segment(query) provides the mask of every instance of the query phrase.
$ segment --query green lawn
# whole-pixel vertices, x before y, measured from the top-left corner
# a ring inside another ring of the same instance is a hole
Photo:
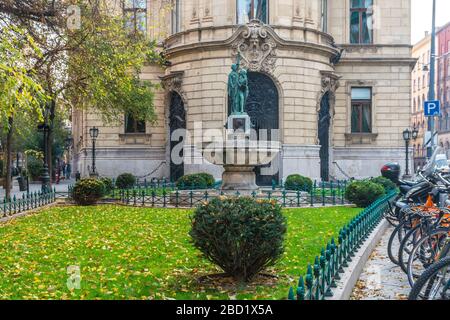
[[[285,299],[290,285],[295,285],[299,276],[305,273],[306,265],[319,253],[321,248],[347,221],[358,213],[360,209],[350,208],[288,209],[284,211],[288,219],[288,234],[284,258],[268,272],[278,276],[278,280],[266,281],[244,287],[231,284],[224,281],[215,284],[198,282],[198,277],[221,272],[216,267],[200,257],[198,251],[189,242],[190,210],[135,208],[116,206],[95,207],[55,207],[31,216],[21,218],[0,226],[0,299],[163,299],[167,298],[186,299]],[[68,290],[67,283],[69,266],[79,266],[81,273],[81,289]]]

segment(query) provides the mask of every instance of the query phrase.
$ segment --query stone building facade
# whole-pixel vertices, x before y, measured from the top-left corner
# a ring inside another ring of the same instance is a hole
[[[145,10],[148,36],[158,39],[170,63],[165,69],[148,65],[142,73],[142,79],[163,83],[163,88],[157,92],[155,100],[159,117],[157,124],[144,126],[120,124],[116,126],[104,126],[96,115],[88,112],[75,111],[73,117],[74,145],[74,169],[87,176],[91,159],[91,144],[88,131],[94,124],[101,129],[97,145],[97,169],[101,175],[114,176],[123,172],[131,172],[140,177],[170,177],[173,181],[182,174],[203,171],[211,172],[220,180],[222,168],[203,163],[194,135],[198,127],[223,132],[228,114],[227,81],[231,66],[239,54],[242,58],[242,66],[248,69],[250,93],[246,108],[256,129],[278,129],[276,136],[283,147],[276,161],[280,170],[268,179],[258,175],[259,184],[267,184],[272,179],[282,179],[294,173],[325,180],[377,176],[382,165],[393,160],[405,165],[402,132],[410,123],[411,101],[411,72],[415,62],[411,54],[410,36],[411,18],[411,5],[409,0],[178,0],[168,1],[160,0],[136,1],[130,3]],[[172,163],[170,155],[176,145],[171,139],[171,133],[185,127],[193,139],[184,141],[185,163]]]
[[[437,30],[436,36],[437,38],[437,67],[436,96],[441,102],[442,109],[441,116],[437,122],[439,145],[447,152],[447,156],[450,156],[450,22]]]
[[[412,74],[412,100],[411,104],[412,108],[411,127],[418,129],[418,136],[416,140],[412,142],[414,162],[414,168],[423,167],[426,162],[427,152],[425,145],[426,141],[424,141],[428,126],[427,120],[424,115],[424,101],[428,100],[429,88],[430,83],[429,75],[430,63],[431,41],[431,36],[427,33],[423,39],[413,46],[412,56],[417,59],[417,63],[414,68]]]

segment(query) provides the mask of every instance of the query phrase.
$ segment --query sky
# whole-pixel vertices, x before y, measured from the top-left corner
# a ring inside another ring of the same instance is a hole
[[[414,44],[421,40],[425,35],[425,31],[431,31],[432,21],[432,0],[411,0],[412,4],[412,44]],[[450,21],[450,0],[436,0],[436,26],[438,27],[443,25]]]

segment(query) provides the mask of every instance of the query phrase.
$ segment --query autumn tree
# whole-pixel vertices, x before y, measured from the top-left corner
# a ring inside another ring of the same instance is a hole
[[[6,135],[6,139],[5,152],[6,156],[5,163],[5,181],[6,197],[9,198],[11,189],[11,155],[14,127],[14,120],[18,117],[29,119],[42,119],[42,105],[47,98],[41,85],[36,82],[35,75],[31,66],[32,57],[40,57],[41,53],[38,47],[35,45],[33,40],[24,30],[14,26],[2,27],[0,35],[0,124],[2,129],[2,133]]]
[[[39,48],[39,53],[27,58],[33,64],[31,69],[35,81],[41,85],[49,99],[45,106],[49,112],[48,124],[50,128],[47,145],[48,164],[50,171],[52,167],[51,158],[54,122],[56,114],[65,108],[77,108],[92,109],[106,121],[116,121],[122,118],[123,114],[130,114],[136,119],[150,121],[156,120],[153,101],[154,87],[151,83],[139,79],[140,70],[147,63],[160,63],[161,59],[156,49],[155,43],[139,32],[130,33],[125,27],[125,22],[120,10],[123,1],[104,0],[30,1],[18,1],[8,0],[0,4],[0,23],[5,26],[21,28],[35,45]]]

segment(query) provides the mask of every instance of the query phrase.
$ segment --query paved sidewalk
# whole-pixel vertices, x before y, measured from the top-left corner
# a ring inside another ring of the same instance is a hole
[[[73,180],[64,180],[57,184],[56,183],[52,184],[52,188],[55,188],[57,193],[60,192],[67,192],[68,190],[68,186],[75,183],[75,182],[74,178]],[[15,196],[18,197],[22,197],[22,194],[26,194],[26,192],[21,192],[19,189],[19,185],[18,187],[17,182],[15,182],[11,193],[11,197]],[[38,184],[30,184],[30,192],[37,192],[41,190],[41,185],[40,183]],[[1,186],[0,188],[0,201],[3,201],[5,195],[5,191]]]
[[[391,262],[387,253],[387,244],[393,229],[391,226],[386,232],[377,246],[366,264],[362,273],[352,293],[351,300],[406,300],[411,289],[408,282],[407,277],[400,268]]]

